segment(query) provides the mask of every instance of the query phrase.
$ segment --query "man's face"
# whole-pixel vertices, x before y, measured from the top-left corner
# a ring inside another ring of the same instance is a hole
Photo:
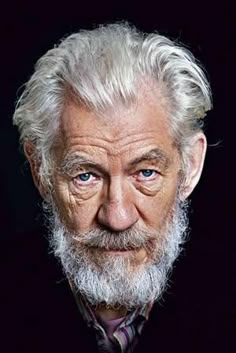
[[[104,301],[110,305],[121,305],[132,307],[143,304],[158,297],[162,292],[168,272],[177,255],[187,223],[186,214],[178,198],[179,191],[181,162],[179,154],[171,136],[166,112],[163,103],[156,103],[151,94],[144,93],[136,105],[129,109],[121,107],[102,115],[73,104],[67,104],[62,115],[60,135],[54,151],[54,163],[52,203],[53,217],[51,217],[52,235],[51,242],[56,255],[60,258],[65,271],[77,288],[81,292],[94,304]]]
[[[66,106],[62,117],[61,134],[61,140],[56,151],[56,166],[53,178],[54,192],[54,201],[62,219],[68,229],[75,233],[86,232],[98,228],[106,229],[112,232],[118,233],[132,228],[161,230],[168,218],[175,203],[180,176],[180,159],[179,154],[171,136],[164,105],[154,102],[150,93],[143,96],[134,107],[129,109],[123,108],[100,116],[93,112],[71,104]],[[135,254],[137,264],[148,262],[147,253],[141,247]],[[115,251],[110,250],[111,254],[116,255]],[[117,255],[121,255],[120,251]]]

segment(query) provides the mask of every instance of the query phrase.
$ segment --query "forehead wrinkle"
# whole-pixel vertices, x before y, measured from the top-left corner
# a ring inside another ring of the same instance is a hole
[[[153,136],[153,132],[148,132],[144,138],[142,133],[138,133],[115,138],[113,137],[108,138],[108,137],[104,138],[88,135],[70,137],[70,145],[76,144],[79,137],[79,143],[82,147],[82,151],[89,155],[96,149],[96,154],[104,155],[111,157],[115,157],[127,152],[134,144],[141,142],[140,146],[143,146],[149,143],[155,145],[156,140]],[[73,155],[79,152],[70,152],[65,155],[69,155],[68,162],[70,161]],[[164,158],[161,158],[161,152],[158,157],[164,160]],[[81,156],[85,159],[88,157]],[[83,147],[83,146],[85,147],[85,152]],[[64,158],[67,159],[67,157]]]
[[[124,146],[131,144],[135,142],[138,142],[143,140],[143,132],[138,133],[134,131],[130,131],[128,135],[127,136],[127,132],[123,129],[119,129],[119,131],[114,130],[113,132],[111,127],[107,133],[103,129],[101,133],[102,134],[98,134],[98,131],[92,131],[92,133],[88,134],[84,133],[80,135],[79,133],[74,135],[74,132],[66,137],[70,139],[71,143],[75,140],[75,142],[78,138],[81,144],[86,144],[86,145],[99,147],[100,148],[106,149],[106,145],[107,143],[112,145],[115,144],[119,145],[121,144]],[[146,138],[152,138],[153,133],[153,129],[149,131],[145,131]],[[124,132],[124,136],[122,136],[122,132]]]

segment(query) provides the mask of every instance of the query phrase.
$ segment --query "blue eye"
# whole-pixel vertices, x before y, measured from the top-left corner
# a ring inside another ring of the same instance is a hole
[[[84,172],[79,174],[74,178],[74,182],[76,186],[86,187],[93,186],[100,180],[99,176],[98,176],[92,172]]]
[[[78,178],[82,181],[85,182],[89,180],[92,175],[92,173],[83,173],[79,175],[78,174]]]
[[[141,171],[142,175],[146,178],[150,177],[156,172],[154,170],[146,169]]]
[[[156,170],[150,169],[141,169],[143,170],[139,170],[136,181],[137,180],[141,182],[149,182],[157,180],[158,174],[159,174]]]

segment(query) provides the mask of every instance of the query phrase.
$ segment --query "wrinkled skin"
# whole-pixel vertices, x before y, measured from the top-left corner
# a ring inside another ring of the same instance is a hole
[[[102,115],[72,103],[66,104],[61,120],[59,142],[55,148],[54,153],[53,198],[62,219],[71,232],[83,232],[98,227],[106,228],[114,232],[122,231],[137,226],[141,228],[162,229],[170,214],[175,202],[179,188],[181,173],[181,164],[180,155],[172,137],[168,119],[167,110],[163,102],[157,102],[151,92],[144,92],[135,105],[129,109],[119,106],[116,111],[111,110]],[[206,140],[203,133],[198,133],[193,140],[192,155],[188,172],[185,178],[185,185],[181,186],[183,200],[192,192],[200,177],[206,149]],[[34,147],[29,143],[25,143],[25,150],[30,163],[35,183],[43,197],[46,192],[40,180],[37,162],[32,158]],[[145,263],[148,259],[144,249],[135,252],[137,264]]]

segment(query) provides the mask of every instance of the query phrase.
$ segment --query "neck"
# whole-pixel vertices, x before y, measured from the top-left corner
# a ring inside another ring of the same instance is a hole
[[[100,305],[96,307],[95,311],[95,315],[99,317],[103,320],[112,320],[120,318],[126,316],[127,312],[128,311],[126,307],[120,306],[118,308],[114,308],[109,306],[104,305]]]
[[[98,304],[94,310],[95,315],[103,320],[111,320],[120,318],[126,316],[126,315],[128,311],[126,307],[122,306],[113,307],[105,304],[100,304],[99,306]],[[72,281],[69,278],[69,284],[74,295],[76,298],[76,292],[75,287]]]

